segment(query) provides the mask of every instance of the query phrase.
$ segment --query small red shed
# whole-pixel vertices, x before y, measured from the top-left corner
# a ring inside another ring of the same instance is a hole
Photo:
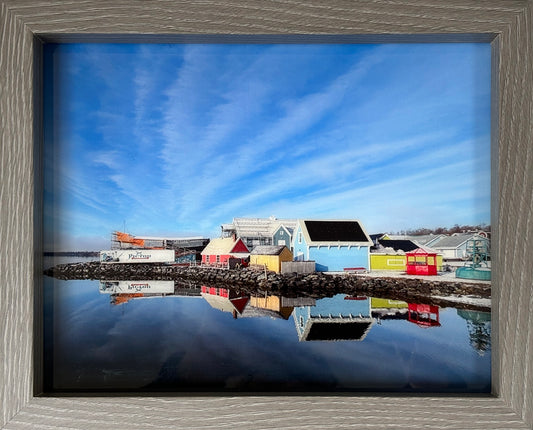
[[[422,248],[418,248],[406,254],[406,268],[407,274],[416,275],[437,275],[437,254],[434,252],[430,252]]]

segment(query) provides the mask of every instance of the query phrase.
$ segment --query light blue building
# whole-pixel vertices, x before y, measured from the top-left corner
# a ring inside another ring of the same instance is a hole
[[[334,271],[342,271],[346,269],[370,269],[370,248],[373,242],[358,220],[298,220],[293,236],[293,252],[295,260],[302,261],[315,261],[317,271],[321,272]]]
[[[364,339],[374,322],[374,320],[371,315],[371,303],[369,298],[365,297],[352,297],[342,294],[333,297],[317,300],[315,306],[309,306],[295,307],[293,313],[297,333],[300,341],[327,340],[331,341],[350,340],[360,340]]]

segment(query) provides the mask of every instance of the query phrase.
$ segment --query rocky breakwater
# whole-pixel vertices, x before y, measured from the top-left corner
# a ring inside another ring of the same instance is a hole
[[[392,277],[382,277],[347,274],[335,274],[313,273],[304,275],[292,274],[277,274],[272,272],[256,271],[246,269],[236,270],[217,269],[203,266],[189,266],[142,264],[102,264],[96,262],[57,265],[47,270],[44,274],[60,279],[155,280],[170,279],[175,280],[179,279],[191,281],[197,284],[220,287],[235,288],[251,293],[264,293],[294,297],[298,296],[321,297],[342,293],[350,295],[380,297],[411,302],[460,307],[466,309],[489,311],[491,306],[486,303],[491,295],[490,284],[464,282],[457,280],[439,280],[435,277],[422,278]],[[458,296],[467,300],[457,301]]]

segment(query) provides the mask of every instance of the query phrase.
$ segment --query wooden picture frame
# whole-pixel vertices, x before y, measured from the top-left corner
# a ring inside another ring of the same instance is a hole
[[[2,339],[0,381],[1,424],[7,428],[225,428],[347,428],[352,426],[377,428],[526,429],[533,427],[533,324],[531,284],[533,277],[532,221],[533,217],[533,144],[533,66],[532,43],[533,2],[529,0],[455,0],[449,3],[436,0],[376,0],[287,2],[246,0],[202,2],[122,0],[73,2],[45,0],[37,3],[27,0],[0,0],[0,89],[1,146],[0,197],[0,307]],[[218,397],[214,396],[40,397],[43,369],[38,366],[42,352],[39,341],[41,301],[39,284],[41,251],[40,135],[41,121],[39,73],[41,45],[47,41],[139,41],[138,35],[159,35],[171,39],[176,35],[280,35],[289,34],[343,35],[372,34],[375,40],[426,42],[428,34],[440,34],[440,40],[492,40],[494,54],[492,203],[493,259],[493,395],[489,397],[467,396],[347,396],[323,395]]]

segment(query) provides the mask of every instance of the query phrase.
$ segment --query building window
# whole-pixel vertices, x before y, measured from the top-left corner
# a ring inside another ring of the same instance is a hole
[[[280,236],[283,236],[284,235],[284,231],[282,229],[280,232]]]
[[[302,242],[302,234],[300,231],[298,234],[298,243],[301,244]]]

